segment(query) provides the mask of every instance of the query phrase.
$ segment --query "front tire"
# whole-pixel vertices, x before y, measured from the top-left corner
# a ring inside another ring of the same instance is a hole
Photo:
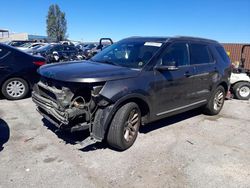
[[[116,113],[111,123],[107,136],[107,141],[110,146],[114,148],[122,151],[127,149],[132,146],[136,139],[138,134],[139,127],[141,123],[141,113],[139,108],[137,104],[133,102],[130,102],[121,107]]]
[[[248,82],[238,82],[240,83],[236,83],[233,87],[233,91],[236,98],[240,100],[249,100],[250,96],[250,83]]]
[[[211,96],[207,104],[204,109],[204,113],[208,115],[215,115],[219,114],[219,113],[221,110],[224,104],[225,94],[225,90],[223,86],[218,86],[214,91]]]
[[[24,79],[20,78],[11,78],[7,80],[6,80],[2,86],[1,90],[4,97],[10,100],[17,100],[22,99],[26,97],[29,91],[29,87],[27,82]]]

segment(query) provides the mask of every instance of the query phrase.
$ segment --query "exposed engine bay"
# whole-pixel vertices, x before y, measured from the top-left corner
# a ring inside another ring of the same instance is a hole
[[[42,79],[39,83],[35,85],[34,90],[32,94],[33,101],[38,105],[38,110],[46,119],[59,128],[63,129],[67,129],[71,131],[77,131],[82,130],[91,129],[92,122],[94,121],[94,115],[99,105],[100,106],[104,106],[108,105],[108,101],[101,96],[99,94],[104,84],[105,83],[98,83],[98,85],[87,84],[81,84],[81,86],[72,88],[68,87],[60,87],[60,83],[56,83],[46,79]],[[73,89],[77,88],[77,90]]]

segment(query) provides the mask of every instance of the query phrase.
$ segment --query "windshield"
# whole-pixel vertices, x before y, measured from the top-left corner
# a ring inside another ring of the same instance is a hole
[[[143,68],[144,66],[153,56],[162,45],[162,43],[158,42],[149,42],[141,41],[137,42],[131,41],[121,41],[106,48],[102,51],[93,57],[91,60],[98,62],[111,64],[120,66],[125,67],[139,69]]]

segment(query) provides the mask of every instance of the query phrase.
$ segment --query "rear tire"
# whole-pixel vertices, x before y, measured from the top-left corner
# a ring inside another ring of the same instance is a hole
[[[11,78],[7,80],[6,80],[2,86],[1,91],[5,98],[9,99],[10,100],[17,100],[22,99],[26,97],[29,91],[29,86],[27,82],[24,79],[20,78]]]
[[[137,104],[133,102],[130,102],[121,107],[116,113],[111,123],[107,136],[107,141],[110,146],[114,148],[122,151],[127,149],[132,146],[136,139],[138,134],[139,127],[141,123],[141,113],[139,108]]]
[[[238,82],[240,83],[236,83],[233,87],[234,96],[238,99],[241,100],[249,100],[250,96],[250,83],[248,82]]]
[[[224,104],[225,94],[225,90],[223,86],[218,86],[214,91],[211,96],[207,104],[204,109],[204,113],[208,115],[217,115],[221,110]]]

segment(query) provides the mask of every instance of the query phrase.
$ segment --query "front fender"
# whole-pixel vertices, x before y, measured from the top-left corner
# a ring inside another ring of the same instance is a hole
[[[120,99],[115,103],[106,107],[107,108],[99,108],[96,113],[95,116],[93,125],[91,131],[91,135],[94,139],[98,141],[102,141],[105,137],[108,130],[113,117],[116,112],[121,106],[124,102],[136,99],[144,100],[143,101],[148,104],[149,108],[150,111],[151,107],[148,102],[147,103],[146,97],[140,94],[128,94]]]

